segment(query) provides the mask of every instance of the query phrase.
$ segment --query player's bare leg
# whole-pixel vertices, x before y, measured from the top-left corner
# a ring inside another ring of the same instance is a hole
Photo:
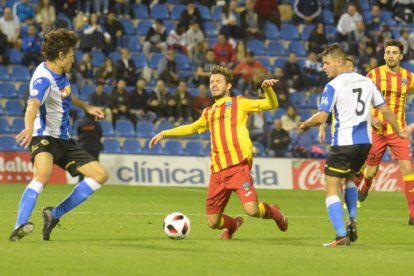
[[[404,191],[408,208],[409,210],[409,219],[408,224],[410,225],[414,225],[414,174],[412,170],[412,164],[411,160],[398,160],[401,173],[403,177],[404,185]]]

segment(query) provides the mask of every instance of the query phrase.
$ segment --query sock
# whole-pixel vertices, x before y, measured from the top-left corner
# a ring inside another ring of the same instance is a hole
[[[102,186],[91,178],[86,178],[78,183],[70,195],[65,199],[57,206],[52,210],[52,214],[54,218],[59,218],[83,202],[94,192]]]
[[[366,175],[366,171],[364,171],[364,186],[365,186],[367,190],[369,190],[372,184],[373,179],[372,178],[368,178]]]
[[[361,171],[354,176],[353,180],[355,184],[356,187],[359,188],[363,179],[364,179],[364,173],[362,169],[361,170]]]
[[[259,202],[258,205],[260,214],[260,218],[267,219],[272,219],[277,220],[277,221],[282,219],[282,214],[275,208],[268,205],[267,203],[263,202]]]
[[[414,219],[414,173],[409,175],[403,176],[404,186],[404,190],[408,207],[410,219]]]
[[[27,222],[29,219],[32,213],[34,207],[36,203],[38,195],[43,191],[43,186],[40,182],[32,180],[26,188],[22,195],[19,206],[18,214],[17,219],[15,226],[15,230],[16,229],[21,225]]]
[[[357,208],[358,192],[356,186],[353,182],[349,182],[345,185],[344,196],[344,197],[346,204],[349,216],[349,217],[354,219],[356,218]]]
[[[340,199],[339,196],[335,195],[334,196],[330,196],[326,198],[326,205],[331,222],[336,232],[337,237],[338,236],[346,236],[347,234],[343,220],[343,212]]]
[[[233,218],[227,215],[223,214],[221,220],[220,224],[218,228],[219,229],[225,229],[223,228],[235,229],[237,226],[237,222],[236,218]]]

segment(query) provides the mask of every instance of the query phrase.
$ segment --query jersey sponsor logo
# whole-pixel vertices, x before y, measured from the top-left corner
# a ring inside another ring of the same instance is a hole
[[[251,195],[252,193],[252,191],[247,191],[249,192],[245,193],[245,197],[247,197]]]
[[[38,79],[34,81],[33,86],[40,85],[41,85],[43,81],[41,80],[43,79]]]
[[[71,90],[70,91],[70,86],[66,86],[63,90],[59,91],[61,92],[61,96],[63,100],[64,99],[70,96]]]
[[[41,144],[45,146],[49,145],[49,141],[45,139],[42,139],[40,142]]]
[[[321,99],[321,105],[327,105],[329,102],[328,98],[325,96],[324,95]]]

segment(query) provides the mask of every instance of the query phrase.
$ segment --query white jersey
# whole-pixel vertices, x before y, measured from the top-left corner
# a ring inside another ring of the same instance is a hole
[[[30,81],[30,92],[29,99],[35,98],[42,102],[35,119],[33,136],[50,136],[66,140],[70,138],[69,131],[70,120],[69,119],[69,109],[71,104],[72,98],[69,80],[67,78],[66,74],[59,75],[49,70],[43,61],[36,69]]]
[[[320,111],[332,112],[335,120],[334,125],[334,132],[332,138],[332,146],[341,146],[359,144],[372,144],[371,123],[371,104],[376,108],[386,103],[382,95],[371,79],[356,73],[347,72],[339,75],[332,80],[326,85],[321,97]]]

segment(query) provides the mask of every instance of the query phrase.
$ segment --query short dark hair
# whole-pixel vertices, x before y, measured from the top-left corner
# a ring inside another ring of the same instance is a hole
[[[224,76],[225,78],[226,83],[228,83],[232,84],[234,78],[232,70],[229,67],[220,65],[215,65],[210,69],[211,74],[220,74]]]
[[[344,49],[337,43],[335,43],[328,46],[320,53],[320,57],[323,57],[327,55],[331,55],[343,60],[344,61],[346,61],[346,53]]]
[[[384,44],[384,50],[389,46],[395,46],[399,48],[401,54],[402,52],[403,54],[404,47],[402,43],[398,40],[394,39],[389,39],[391,40],[387,40]]]
[[[42,54],[46,60],[52,61],[57,59],[59,57],[59,53],[62,52],[65,54],[69,52],[71,48],[74,49],[76,45],[79,41],[79,39],[75,33],[66,29],[60,28],[52,31],[45,35],[42,44],[41,48]]]

